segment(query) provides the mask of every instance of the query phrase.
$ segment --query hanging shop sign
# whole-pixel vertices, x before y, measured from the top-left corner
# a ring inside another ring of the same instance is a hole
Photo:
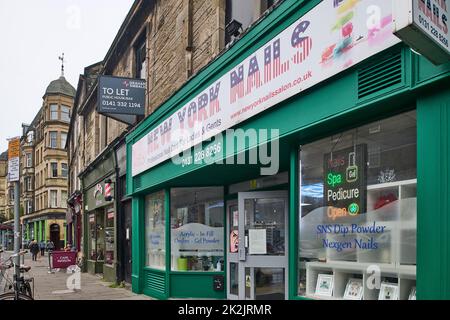
[[[393,35],[392,8],[392,0],[325,0],[231,70],[178,110],[167,119],[134,144],[132,150],[132,175],[135,176],[172,157],[198,144],[309,88],[351,67],[365,59],[398,43],[399,39]]]
[[[8,181],[11,182],[16,182],[20,180],[20,139],[18,138],[14,138],[10,140],[9,139],[8,148]]]
[[[449,18],[450,0],[397,0],[392,2],[394,7],[395,34],[412,48],[424,56],[436,65],[444,64],[450,61],[449,28]]]
[[[98,95],[98,112],[106,114],[137,115],[145,115],[145,105],[146,85],[146,81],[141,79],[135,79],[116,77],[104,76],[100,76],[99,80]]]
[[[361,144],[352,147],[337,151],[333,151],[324,155],[324,205],[327,209],[328,218],[334,221],[338,218],[356,216],[366,211],[366,198],[367,154],[367,144]]]

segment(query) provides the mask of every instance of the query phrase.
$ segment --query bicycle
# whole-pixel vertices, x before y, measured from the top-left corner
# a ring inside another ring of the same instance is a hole
[[[23,275],[31,270],[31,267],[27,266],[21,265],[19,269],[19,275],[16,274],[16,263],[13,261],[19,256],[23,256],[28,252],[21,252],[11,256],[5,261],[0,263],[0,286],[3,278],[5,281],[5,293],[0,294],[0,300],[34,300],[34,278],[29,278],[25,279]],[[10,279],[5,275],[7,270],[12,269],[10,268],[14,268],[14,273],[13,280]],[[33,287],[32,289],[31,283],[33,283]]]

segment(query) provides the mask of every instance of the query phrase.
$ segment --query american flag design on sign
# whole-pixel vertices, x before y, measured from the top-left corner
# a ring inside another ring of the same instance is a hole
[[[221,82],[219,81],[215,86],[210,88],[210,114],[212,115],[217,113],[220,112],[220,108],[219,95],[220,86]]]
[[[271,46],[270,46],[266,48],[264,52],[264,57],[265,62],[264,67],[264,82],[267,83],[272,80],[272,53]]]
[[[280,59],[281,61],[280,54],[281,56],[280,45],[280,38],[273,43],[273,79],[277,78],[281,73],[281,64]]]
[[[255,88],[259,88],[261,85],[261,78],[260,71],[257,59],[258,58],[254,57],[250,60],[249,67],[249,71],[247,81],[247,87],[246,94],[250,94],[253,90]]]
[[[312,38],[307,36],[306,37],[302,36],[309,26],[311,22],[307,21],[302,21],[295,29],[291,41],[291,46],[298,49],[293,58],[294,64],[299,64],[303,62],[309,55],[311,51],[313,43],[312,42]]]
[[[236,101],[244,96],[244,67],[240,66],[236,73],[236,70],[231,73],[231,82],[230,99],[230,103],[235,103]]]
[[[272,79],[274,79],[278,77],[288,71],[290,67],[290,62],[288,61],[281,63],[281,56],[280,39],[277,39],[273,44],[273,58],[272,67],[273,73]]]

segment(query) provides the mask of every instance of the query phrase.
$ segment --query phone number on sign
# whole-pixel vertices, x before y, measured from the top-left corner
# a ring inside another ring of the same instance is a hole
[[[194,160],[195,165],[196,164],[200,164],[205,160],[214,156],[222,152],[222,143],[218,143],[214,144],[202,150],[195,153],[194,152],[194,157],[190,156],[186,157],[182,160],[182,167],[185,167],[192,164]]]

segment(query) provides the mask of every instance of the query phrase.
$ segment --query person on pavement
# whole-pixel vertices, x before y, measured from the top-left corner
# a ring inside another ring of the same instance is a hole
[[[39,244],[39,248],[41,253],[41,257],[45,256],[45,253],[46,245],[44,240],[42,240]]]
[[[32,259],[33,261],[37,261],[37,255],[39,252],[39,246],[36,240],[34,239],[33,239],[30,245],[30,251],[32,254]]]
[[[64,249],[65,252],[71,252],[72,250],[72,246],[69,242]]]
[[[47,251],[49,251],[49,252],[54,250],[54,244],[51,240],[47,242]]]

